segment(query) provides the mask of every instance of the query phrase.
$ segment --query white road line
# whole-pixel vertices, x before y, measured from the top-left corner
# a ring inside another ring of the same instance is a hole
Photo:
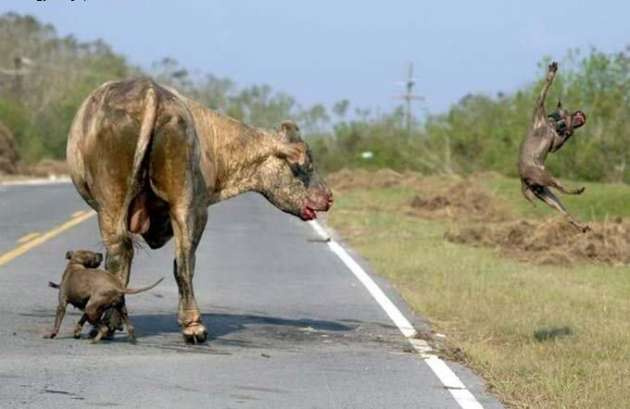
[[[322,239],[326,240],[329,247],[340,259],[363,285],[383,309],[413,347],[424,360],[462,409],[483,409],[483,407],[470,391],[466,387],[456,374],[450,369],[446,363],[437,356],[426,341],[416,338],[417,332],[409,321],[358,263],[354,260],[342,246],[335,241],[317,221],[313,220],[308,223]]]

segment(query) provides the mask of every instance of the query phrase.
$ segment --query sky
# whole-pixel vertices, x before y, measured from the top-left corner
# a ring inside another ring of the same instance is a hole
[[[546,56],[561,60],[569,49],[594,47],[607,52],[622,51],[630,42],[630,2],[603,0],[597,2],[553,0],[400,1],[284,0],[245,1],[179,0],[1,0],[0,10],[32,14],[44,22],[53,24],[61,35],[72,34],[84,42],[102,38],[132,63],[145,68],[164,57],[173,57],[190,70],[228,77],[240,85],[265,84],[294,96],[303,106],[322,102],[329,107],[337,101],[347,97],[353,106],[387,112],[401,102],[393,98],[404,90],[398,83],[405,78],[409,61],[415,65],[416,91],[426,99],[414,106],[416,112],[441,113],[465,95],[478,92],[494,95],[498,92],[511,92],[535,80],[541,73],[538,63]]]

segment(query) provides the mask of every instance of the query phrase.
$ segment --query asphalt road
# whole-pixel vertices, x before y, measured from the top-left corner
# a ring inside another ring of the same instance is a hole
[[[197,253],[195,292],[211,337],[207,345],[185,345],[175,320],[177,293],[171,270],[173,252],[171,244],[158,251],[137,250],[131,277],[131,286],[146,285],[165,275],[167,279],[154,290],[127,298],[128,308],[138,336],[138,345],[129,344],[124,333],[117,334],[114,340],[92,345],[85,337],[77,341],[70,336],[79,314],[69,306],[59,338],[51,340],[41,338],[52,327],[57,292],[47,287],[48,280],[58,281],[65,266],[64,254],[67,249],[102,249],[94,216],[0,265],[0,408],[67,408],[106,407],[139,408],[441,408],[456,409],[460,406],[357,279],[307,224],[280,212],[255,195],[245,195],[210,208],[209,223]],[[0,258],[20,245],[17,241],[34,232],[44,233],[67,222],[76,212],[88,210],[70,184],[36,186],[0,186]],[[482,382],[465,368],[449,362],[450,366],[485,409],[502,407],[485,392]],[[417,329],[426,326],[419,317],[413,316],[385,281],[374,278]]]

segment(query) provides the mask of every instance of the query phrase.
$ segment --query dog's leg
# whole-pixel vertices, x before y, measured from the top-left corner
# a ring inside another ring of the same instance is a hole
[[[528,185],[522,180],[521,181],[521,190],[523,195],[528,201],[534,205],[534,200],[536,197]]]
[[[119,313],[120,311],[121,318],[127,329],[128,335],[130,342],[134,344],[137,342],[135,334],[135,330],[129,319],[127,310],[125,306],[123,304],[123,306],[119,308]]]
[[[64,317],[66,309],[67,303],[64,302],[59,304],[56,310],[56,315],[55,319],[54,328],[52,332],[46,337],[51,339],[55,338],[59,331],[61,323]]]
[[[85,312],[77,323],[74,330],[74,334],[73,335],[75,339],[79,339],[83,326],[87,320],[88,318],[87,314]]]
[[[571,224],[583,232],[590,230],[590,227],[587,225],[581,224],[570,215],[557,197],[552,193],[550,189],[544,186],[537,186],[533,191],[536,196],[542,201],[551,207],[557,210],[565,216]]]
[[[92,324],[97,331],[93,338],[91,342],[94,343],[98,343],[104,335],[108,333],[109,329],[107,325],[100,319],[103,313],[102,300],[98,300],[98,297],[93,296],[88,302],[85,309],[85,314],[83,314],[87,316],[87,320]]]
[[[568,189],[562,185],[559,181],[552,177],[551,178],[551,183],[549,183],[549,186],[553,187],[565,194],[576,195],[582,194],[585,190],[585,187],[578,188],[574,189]]]
[[[92,344],[95,344],[99,342],[103,336],[107,334],[109,330],[107,325],[103,324],[105,323],[100,322],[96,327],[98,328],[97,334],[95,336],[91,341]]]
[[[584,192],[585,188],[584,187],[573,189],[569,189],[564,186],[554,177],[545,169],[537,168],[533,168],[532,175],[532,179],[535,184],[543,186],[552,187],[557,189],[563,193],[567,194],[578,195]]]

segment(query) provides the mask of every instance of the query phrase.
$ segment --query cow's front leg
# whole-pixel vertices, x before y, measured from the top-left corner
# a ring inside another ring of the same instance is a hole
[[[195,263],[195,252],[205,226],[207,215],[205,207],[196,211],[191,208],[172,214],[172,222],[176,242],[175,247],[174,274],[178,287],[180,296],[177,317],[178,323],[181,327],[184,339],[190,343],[201,343],[206,341],[208,333],[201,319],[201,314],[194,295],[193,282]]]

